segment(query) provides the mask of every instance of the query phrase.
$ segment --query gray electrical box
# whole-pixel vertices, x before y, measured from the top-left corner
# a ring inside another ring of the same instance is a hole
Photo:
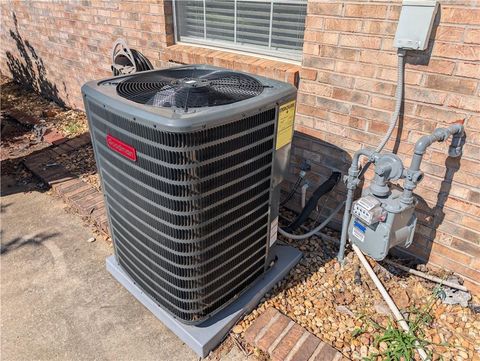
[[[394,47],[409,50],[425,50],[428,46],[429,39],[438,7],[437,1],[433,0],[404,0],[402,4],[402,8],[394,41]]]

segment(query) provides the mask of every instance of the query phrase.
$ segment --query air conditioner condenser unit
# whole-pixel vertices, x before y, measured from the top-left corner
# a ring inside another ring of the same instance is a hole
[[[165,323],[173,322],[177,327],[192,330],[207,319],[213,318],[267,279],[278,280],[278,275],[282,276],[299,260],[300,254],[290,248],[284,269],[277,269],[277,277],[268,276],[281,247],[275,246],[281,182],[287,170],[294,123],[296,89],[289,84],[261,77],[209,66],[197,65],[145,72],[87,83],[82,88],[98,169],[101,177],[114,247],[114,258],[109,260],[111,267],[122,273],[123,283],[129,281],[129,290],[135,289],[137,299],[157,305]]]

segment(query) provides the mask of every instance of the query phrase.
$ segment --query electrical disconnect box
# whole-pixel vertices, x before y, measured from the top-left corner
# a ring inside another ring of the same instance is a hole
[[[423,50],[427,49],[430,35],[438,8],[438,4],[437,1],[431,0],[404,0],[403,2],[394,42],[394,47],[407,50]]]

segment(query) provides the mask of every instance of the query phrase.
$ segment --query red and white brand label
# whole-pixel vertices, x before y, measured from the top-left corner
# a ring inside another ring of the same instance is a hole
[[[133,161],[137,161],[136,149],[130,145],[129,145],[114,137],[109,134],[107,134],[106,141],[109,148],[113,150],[127,158]]]

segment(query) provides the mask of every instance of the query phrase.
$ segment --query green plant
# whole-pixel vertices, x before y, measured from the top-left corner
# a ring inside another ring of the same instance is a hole
[[[70,123],[69,122],[66,126],[65,124],[65,132],[68,134],[74,134],[78,133],[81,129],[82,125],[78,123],[74,122]]]
[[[361,335],[367,331],[363,328],[356,327],[352,332],[352,337],[357,337]]]
[[[387,347],[379,352],[373,354],[363,359],[366,361],[371,361],[376,360],[379,355],[385,360],[392,361],[406,361],[413,360],[415,352],[418,347],[424,348],[431,343],[419,338],[412,329],[408,332],[398,329],[390,320],[388,324],[385,328],[377,324],[376,327],[381,327],[383,332],[383,333],[375,338],[374,345],[377,349],[381,343],[385,343]],[[432,355],[426,350],[430,358]]]
[[[431,313],[432,308],[443,288],[439,284],[433,291],[426,303],[421,309],[413,307],[407,310],[409,316],[407,322],[410,330],[406,332],[398,328],[390,319],[385,327],[370,319],[368,320],[379,333],[375,338],[374,343],[374,347],[378,349],[381,343],[385,347],[377,353],[373,353],[368,356],[363,358],[364,361],[375,361],[379,356],[386,361],[405,361],[414,360],[414,356],[418,347],[423,348],[431,360],[433,353],[425,347],[431,345],[436,345],[450,347],[455,347],[446,343],[436,344],[424,339],[425,335],[425,329],[430,326],[433,320]],[[438,355],[440,360],[444,360],[442,356]]]

